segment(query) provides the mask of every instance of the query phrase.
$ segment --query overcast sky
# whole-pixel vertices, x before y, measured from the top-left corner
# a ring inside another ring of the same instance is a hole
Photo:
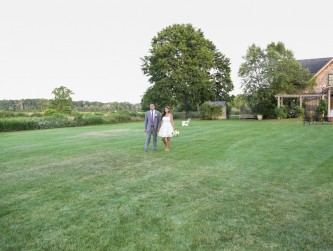
[[[52,98],[52,89],[63,85],[74,91],[73,100],[100,101],[104,102],[123,101],[139,103],[144,92],[149,86],[148,79],[141,71],[141,58],[148,54],[152,38],[165,27],[177,23],[190,23],[196,28],[200,28],[208,39],[212,41],[223,54],[231,60],[232,77],[235,87],[234,94],[241,93],[240,84],[237,72],[248,47],[253,43],[265,47],[268,43],[281,41],[294,52],[296,59],[333,57],[333,0],[304,0],[300,1],[284,0],[273,1],[269,0],[207,0],[203,1],[193,0],[116,0],[0,0],[0,99]]]

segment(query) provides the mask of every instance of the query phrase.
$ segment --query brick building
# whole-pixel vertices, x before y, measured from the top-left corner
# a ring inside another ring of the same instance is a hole
[[[315,89],[315,93],[294,94],[280,94],[275,96],[278,100],[278,107],[283,104],[283,98],[298,98],[301,106],[303,101],[306,103],[306,113],[311,115],[315,114],[320,98],[327,98],[328,102],[328,117],[333,117],[333,57],[326,58],[306,59],[298,60],[298,61],[303,67],[308,69],[314,76],[316,83]]]
[[[328,117],[333,117],[333,104],[332,100],[333,94],[333,57],[330,57],[326,58],[321,58],[311,59],[299,60],[300,64],[305,68],[309,69],[310,72],[314,74],[314,79],[315,77],[316,83],[315,92],[324,94],[327,98],[328,102]]]
[[[306,68],[313,74],[317,84],[315,88],[316,93],[321,93],[324,89],[330,86],[333,86],[333,57],[328,57],[330,58],[322,58],[312,59],[298,60],[301,65],[305,68]]]

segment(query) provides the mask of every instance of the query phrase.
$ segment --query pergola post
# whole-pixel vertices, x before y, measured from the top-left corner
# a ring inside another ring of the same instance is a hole
[[[277,96],[278,102],[278,108],[280,108],[280,96]]]
[[[300,100],[300,107],[302,107],[302,105],[303,99],[301,94],[299,98]]]
[[[328,97],[328,117],[331,117],[331,113],[330,109],[331,105],[331,88],[328,88],[328,95],[327,93]]]

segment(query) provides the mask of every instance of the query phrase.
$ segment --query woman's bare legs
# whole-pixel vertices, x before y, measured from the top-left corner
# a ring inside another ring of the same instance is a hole
[[[165,150],[167,149],[167,142],[165,138],[166,137],[162,137],[162,140],[166,147]]]
[[[167,141],[166,146],[167,146],[166,151],[169,151],[170,149],[171,137],[167,137]]]

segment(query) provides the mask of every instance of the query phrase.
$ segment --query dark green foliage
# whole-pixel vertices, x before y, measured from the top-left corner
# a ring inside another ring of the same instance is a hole
[[[302,108],[298,106],[291,106],[287,107],[287,117],[290,118],[298,118],[304,116],[305,111],[304,108]]]
[[[74,104],[73,106],[71,95],[74,94],[71,90],[63,86],[58,87],[60,88],[55,88],[53,92],[51,93],[55,96],[53,100],[51,100],[50,108],[51,108],[61,113],[71,113],[74,109]]]
[[[128,113],[113,113],[107,114],[101,113],[97,114],[93,113],[77,113],[73,116],[69,116],[65,114],[57,113],[53,113],[52,115],[43,117],[18,117],[4,118],[0,119],[0,132],[18,131],[25,130],[31,130],[46,129],[67,127],[82,126],[92,125],[111,124],[129,122],[134,118],[135,121],[143,119],[141,114],[132,113],[130,116]]]
[[[72,101],[73,105],[75,106],[75,110],[79,111],[92,112],[108,112],[123,111],[127,111],[136,112],[140,110],[140,104],[132,104],[128,102],[112,102],[104,103],[100,102],[80,101]],[[0,100],[0,110],[14,112],[29,112],[44,111],[49,108],[51,100],[43,99],[23,99],[21,100]],[[14,117],[13,115],[9,117]]]
[[[276,108],[275,111],[276,117],[282,119],[288,118],[287,117],[287,110],[285,106],[281,106],[280,108]]]
[[[26,114],[10,111],[0,111],[0,118],[4,118],[19,117],[25,117],[27,116]]]
[[[303,107],[297,106],[295,108],[297,116],[298,117],[303,117],[305,113],[305,109]]]
[[[99,102],[79,101],[73,101],[73,105],[74,105],[77,111],[92,112],[120,112],[118,111],[125,112],[136,112],[140,110],[140,104],[132,104],[128,102],[111,102],[105,103]]]
[[[162,111],[165,106],[169,106],[173,109],[178,104],[177,100],[174,96],[171,89],[165,87],[161,85],[154,85],[149,87],[143,96],[141,102],[141,109],[144,111],[149,110],[149,106],[152,101],[154,103],[157,110]]]
[[[102,116],[98,115],[91,115],[87,116],[84,116],[80,119],[74,120],[78,122],[78,124],[83,125],[93,125],[104,124],[105,122],[105,121]]]
[[[207,103],[205,103],[200,106],[200,110],[201,118],[204,119],[209,119],[207,120],[215,119],[220,116],[224,115],[221,106],[217,105],[211,105]]]
[[[326,99],[320,99],[319,104],[319,105],[316,110],[316,111],[318,115],[322,115],[326,116],[328,111],[328,103]]]
[[[42,117],[43,115],[43,113],[37,112],[32,113],[26,112],[19,112],[15,111],[17,112],[11,111],[0,111],[0,118],[7,118],[24,117]]]
[[[27,130],[48,129],[53,128],[72,127],[77,125],[73,121],[65,117],[55,116],[48,116],[50,117],[37,118],[39,117],[29,118],[15,118],[1,119],[0,122],[0,132],[18,131]]]
[[[173,118],[176,119],[186,119],[186,113],[184,112],[172,112]],[[188,113],[188,118],[201,118],[201,114],[197,112],[192,112],[194,111]]]
[[[44,112],[44,116],[50,116],[56,113],[57,111],[54,109],[46,109]]]
[[[315,84],[314,80],[311,80],[313,76],[308,70],[303,68],[298,61],[296,61],[292,52],[292,51],[286,49],[282,42],[268,44],[265,50],[254,44],[249,47],[245,57],[244,58],[245,62],[241,65],[238,73],[242,80],[242,88],[243,86],[245,100],[252,111],[258,114],[263,114],[267,118],[273,118],[275,114],[275,109],[277,102],[274,95],[281,93],[293,94],[302,92],[306,90],[311,90]]]
[[[206,101],[211,100],[229,100],[229,92],[233,90],[233,85],[230,76],[230,60],[217,50],[216,46],[209,40],[205,38],[203,33],[200,29],[196,29],[190,24],[177,24],[167,27],[160,32],[152,40],[150,54],[142,59],[142,69],[145,75],[149,76],[149,82],[154,85],[148,89],[142,100],[142,108],[146,109],[148,102],[155,101],[157,105],[161,104],[162,107],[166,105],[172,106],[182,104],[184,105],[184,110],[188,113],[192,104],[199,112],[199,106]]]

